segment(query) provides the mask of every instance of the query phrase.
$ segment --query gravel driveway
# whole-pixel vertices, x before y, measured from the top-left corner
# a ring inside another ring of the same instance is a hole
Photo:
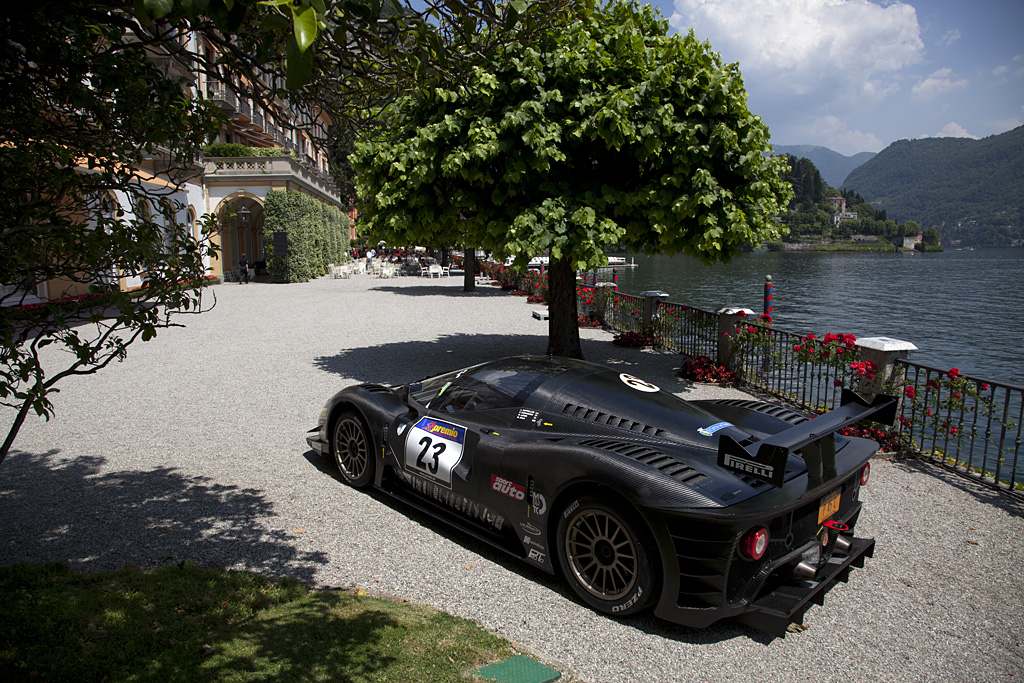
[[[461,292],[461,277],[438,280],[357,276],[348,280],[322,279],[301,285],[218,285],[215,310],[186,320],[187,328],[162,331],[154,341],[131,347],[127,360],[91,376],[64,380],[53,420],[29,418],[0,474],[0,564],[60,560],[79,570],[117,569],[129,564],[147,567],[183,559],[294,576],[321,585],[350,587],[426,603],[477,621],[558,667],[566,677],[598,682],[667,681],[1024,681],[1024,505],[924,465],[876,460],[859,531],[878,540],[875,557],[805,616],[810,629],[777,641],[730,622],[700,632],[644,617],[617,623],[577,604],[562,584],[381,497],[351,490],[332,477],[332,468],[309,451],[304,440],[326,398],[341,387],[362,382],[398,383],[504,355],[544,352],[547,324],[530,317],[531,306],[487,286],[473,295]],[[735,390],[689,386],[673,377],[677,356],[614,348],[606,331],[582,331],[587,359],[619,366],[685,396],[735,395]]]

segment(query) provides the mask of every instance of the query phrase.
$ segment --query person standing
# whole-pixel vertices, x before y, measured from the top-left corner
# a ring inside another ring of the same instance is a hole
[[[240,270],[240,284],[249,284],[249,274],[247,257],[243,251],[239,262]]]

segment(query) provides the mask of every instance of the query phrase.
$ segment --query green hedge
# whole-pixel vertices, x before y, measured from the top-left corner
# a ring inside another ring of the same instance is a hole
[[[266,238],[267,267],[272,282],[304,282],[327,273],[328,264],[340,264],[348,260],[349,230],[349,217],[337,207],[329,206],[309,195],[293,191],[269,191],[265,197],[264,206],[265,215],[264,230]],[[286,256],[274,255],[275,235],[278,231],[287,234],[288,252]]]
[[[253,157],[276,156],[288,156],[295,157],[295,153],[282,147],[261,148],[257,147],[251,147],[238,143],[217,142],[208,144],[203,149],[203,155],[206,157]]]

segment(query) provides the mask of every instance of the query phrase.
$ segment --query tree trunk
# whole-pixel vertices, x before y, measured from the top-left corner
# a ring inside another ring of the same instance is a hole
[[[464,279],[463,292],[475,292],[475,274],[476,266],[475,247],[464,247]]]
[[[576,289],[576,275],[568,258],[564,257],[556,261],[551,261],[548,277],[549,335],[547,354],[579,359],[583,358],[579,334]]]

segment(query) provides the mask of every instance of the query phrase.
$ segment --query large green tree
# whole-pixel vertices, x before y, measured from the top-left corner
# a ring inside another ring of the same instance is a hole
[[[522,268],[535,254],[551,254],[549,353],[581,358],[575,294],[575,271],[606,264],[605,245],[615,244],[652,253],[686,253],[710,262],[730,259],[745,245],[779,237],[780,228],[772,218],[787,204],[791,192],[780,176],[788,169],[784,159],[767,156],[769,129],[747,109],[745,91],[736,65],[728,65],[693,35],[667,35],[668,25],[651,7],[615,1],[600,8],[587,1],[548,21],[544,29],[477,62],[466,82],[437,81],[402,98],[387,110],[389,136],[359,145],[354,156],[363,225],[390,243],[476,244],[503,259],[511,255]]]
[[[129,346],[211,305],[203,296],[204,261],[213,251],[208,235],[217,225],[208,216],[204,233],[193,231],[182,201],[185,185],[197,177],[202,146],[222,123],[220,111],[197,91],[198,77],[214,78],[240,95],[270,105],[285,102],[296,114],[294,122],[316,131],[317,109],[341,122],[368,103],[378,105],[433,73],[458,81],[465,61],[446,47],[485,25],[494,26],[487,50],[514,38],[523,0],[497,6],[493,2],[431,1],[413,11],[397,0],[352,0],[36,0],[8,3],[0,17],[0,285],[0,403],[11,422],[0,449],[2,463],[29,412],[49,417],[58,383],[69,375],[92,373],[125,356]],[[66,291],[76,295],[42,304],[30,302],[37,284],[54,281],[50,296]],[[143,288],[125,292],[121,278],[139,279]],[[197,50],[190,37],[203,39]]]

